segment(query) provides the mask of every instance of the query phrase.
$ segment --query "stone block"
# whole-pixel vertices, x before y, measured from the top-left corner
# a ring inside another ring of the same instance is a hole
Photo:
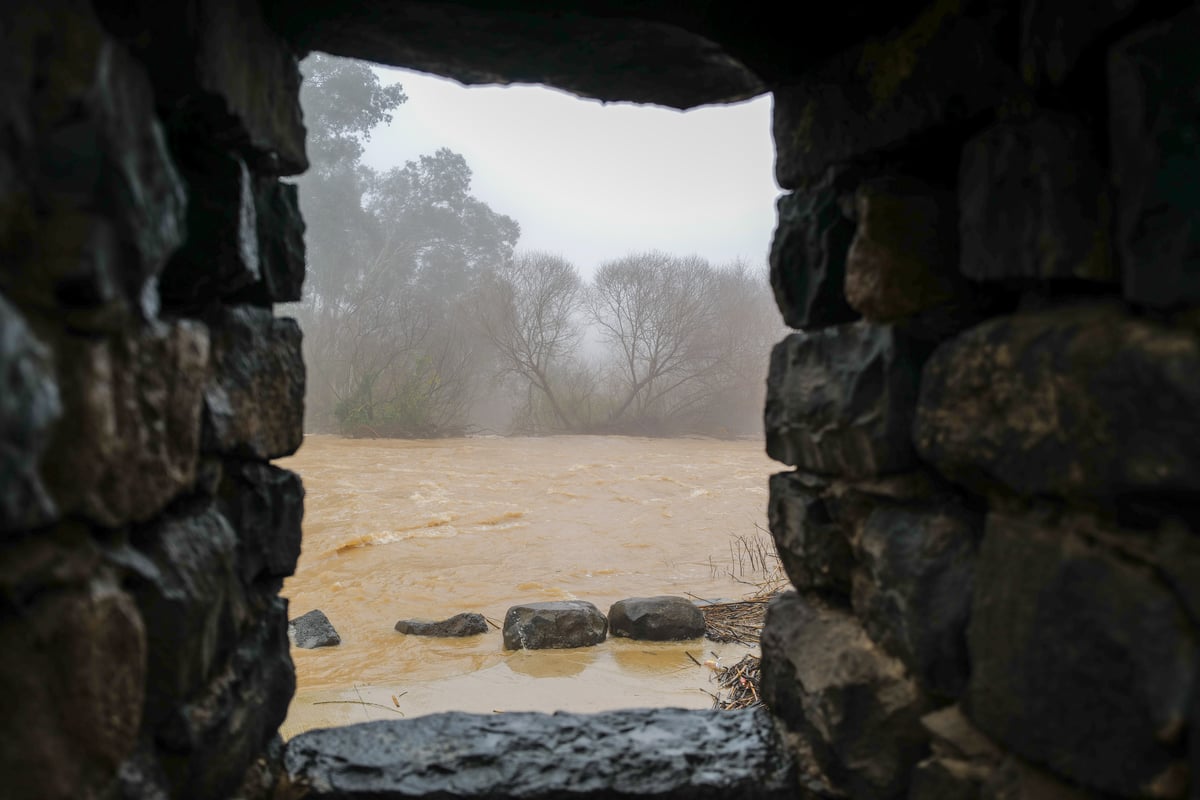
[[[660,708],[612,711],[591,715],[558,712],[553,715],[519,712],[483,716],[454,712],[427,715],[411,720],[379,721],[306,732],[288,741],[284,765],[291,785],[306,787],[306,798],[471,798],[539,800],[568,797],[583,800],[646,797],[674,800],[715,797],[741,800],[796,797],[795,765],[782,748],[768,716],[761,712],[737,713]]]
[[[997,124],[970,140],[964,147],[959,177],[961,256],[962,274],[975,281],[1072,279],[1115,283],[1118,277],[1111,251],[1109,190],[1101,159],[1085,126],[1069,117],[1044,113],[1032,120]]]
[[[295,320],[274,317],[269,310],[250,306],[219,309],[208,318],[212,341],[212,376],[204,392],[204,449],[209,452],[249,459],[267,460],[292,454],[300,447],[303,437],[305,371],[301,353],[301,332]]]
[[[43,475],[47,486],[63,512],[75,514],[107,527],[148,520],[193,484],[199,450],[202,394],[209,370],[209,339],[203,326],[188,320],[168,324],[158,323],[98,339],[59,334],[53,340],[63,412],[44,460]]]
[[[611,606],[608,616],[609,633],[613,636],[649,641],[677,641],[703,638],[706,625],[702,611],[690,599],[674,596],[628,598],[618,601]]]
[[[800,590],[830,591],[848,598],[850,592],[851,572],[854,563],[849,540],[842,525],[827,505],[820,490],[820,483],[799,473],[787,472],[772,475],[769,482],[770,496],[768,509],[769,525],[782,566],[793,586]]]
[[[258,227],[253,181],[245,163],[234,155],[216,150],[184,147],[179,155],[178,162],[188,190],[187,240],[163,270],[160,285],[161,297],[169,306],[196,307],[216,299],[232,295],[261,281]]]
[[[984,488],[1000,484],[1025,495],[1059,495],[1110,505],[1150,496],[1184,498],[1200,488],[1200,422],[1193,411],[1200,402],[1200,339],[1192,332],[1128,314],[1117,304],[1095,303],[1027,313],[991,320],[940,346],[925,366],[913,437],[921,456],[952,480]]]
[[[1013,756],[1007,756],[997,767],[982,787],[981,800],[1098,800],[1106,796],[1063,780],[1058,776]]]
[[[862,800],[903,797],[907,789],[912,768],[926,753],[929,739],[919,720],[929,709],[929,703],[898,661],[884,653],[873,643],[851,613],[814,598],[787,593],[770,602],[762,638],[762,690],[765,703],[780,722],[806,739],[821,769],[839,791]]]
[[[1137,8],[1140,0],[1090,0],[1083,4],[1067,6],[1052,0],[1023,0],[1021,15],[1020,64],[1023,79],[1032,86],[1061,86],[1072,74],[1084,54],[1133,11]]]
[[[1087,800],[1101,795],[1070,784],[1006,752],[971,725],[958,706],[950,706],[923,717],[922,722],[931,735],[931,756],[920,763],[914,771],[908,800]]]
[[[400,620],[395,624],[394,629],[403,634],[421,636],[458,638],[486,634],[488,630],[488,624],[485,618],[480,613],[460,613],[442,621]]]
[[[148,644],[146,726],[154,731],[176,707],[202,688],[237,641],[239,608],[243,601],[236,575],[236,536],[226,520],[210,505],[167,516],[137,532],[132,540],[137,550],[126,555],[131,590],[145,621]]]
[[[69,305],[104,303],[147,315],[145,305],[153,306],[153,278],[183,238],[185,196],[156,117],[153,94],[143,68],[101,27],[89,3],[70,0],[49,0],[42,4],[0,10],[0,25],[6,32],[6,47],[17,51],[5,79],[9,88],[5,112],[18,149],[14,154],[25,161],[13,170],[23,176],[25,197],[15,198],[23,216],[8,208],[4,212],[5,271],[1,279],[9,290],[40,302],[60,300]]]
[[[858,314],[847,304],[844,292],[847,253],[854,234],[854,224],[842,214],[837,190],[829,180],[815,187],[782,196],[777,202],[777,224],[770,252],[770,277],[777,304],[787,325],[800,329],[817,328],[858,319]]]
[[[38,586],[19,598],[8,595],[0,608],[0,636],[5,644],[4,658],[0,659],[0,686],[4,687],[5,714],[0,719],[0,767],[5,770],[3,795],[14,800],[53,800],[99,796],[100,790],[114,782],[120,765],[135,748],[141,723],[146,662],[146,639],[136,605],[102,570],[95,569],[79,583],[59,571],[55,584]],[[44,542],[27,540],[26,546],[40,547]],[[62,560],[56,556],[56,570],[62,570]]]
[[[40,472],[42,458],[49,441],[52,427],[61,414],[61,404],[50,351],[33,334],[18,311],[0,295],[0,375],[4,376],[0,398],[0,533],[45,525],[57,517],[57,508],[44,486]]]
[[[864,478],[903,470],[916,464],[910,434],[924,349],[890,328],[859,323],[808,333],[792,334],[774,347],[771,357],[764,417],[768,455],[779,461],[819,475],[852,478]]]
[[[855,199],[858,223],[845,264],[845,300],[866,319],[876,323],[894,323],[932,312],[936,309],[969,300],[969,292],[957,270],[957,208],[953,193],[913,178],[892,176],[868,181],[859,186]]]
[[[882,504],[867,517],[856,551],[861,569],[854,574],[853,607],[869,636],[888,652],[901,660],[927,693],[944,697],[957,697],[965,687],[968,674],[966,635],[975,571],[975,556],[983,525],[982,515],[954,503],[923,505]]]
[[[869,40],[806,72],[798,82],[775,90],[773,127],[776,150],[776,180],[784,189],[792,189],[819,175],[830,165],[857,162],[875,154],[911,144],[917,136],[971,119],[996,106],[1015,91],[1019,80],[996,51],[997,26],[1004,24],[1006,13],[954,2],[932,2],[906,27]]]
[[[183,800],[231,797],[256,759],[270,748],[284,719],[296,685],[286,631],[286,600],[274,598],[254,625],[250,627],[206,685],[172,713],[157,735],[161,759],[171,790],[169,796]]]
[[[157,101],[172,132],[196,141],[217,141],[235,147],[256,172],[267,174],[297,174],[306,170],[305,133],[299,99],[300,74],[292,47],[266,23],[259,4],[231,0],[197,0],[183,16],[176,8],[147,0],[134,0],[130,2],[101,4],[100,12],[107,27],[145,64],[153,82]]]
[[[525,649],[560,649],[592,646],[604,641],[607,634],[607,619],[591,602],[576,600],[528,603],[511,607],[506,613],[503,628],[504,648],[508,650]]]
[[[305,233],[306,227],[299,206],[297,185],[259,176],[254,182],[255,217],[257,222],[257,247],[261,280],[236,295],[233,300],[261,305],[301,300],[306,264]]]
[[[1200,135],[1200,104],[1191,89],[1200,81],[1200,63],[1195,57],[1195,43],[1200,35],[1200,9],[1191,7],[1180,15],[1145,28],[1114,46],[1109,55],[1109,103],[1113,182],[1116,188],[1117,243],[1126,298],[1135,303],[1161,308],[1200,302],[1200,227],[1195,224],[1200,211],[1200,153],[1194,144]]]
[[[243,582],[248,584],[260,578],[283,578],[293,574],[301,549],[304,489],[299,475],[272,465],[251,461],[229,461],[224,466],[219,492],[222,513],[236,532],[238,543],[238,570]]]
[[[991,513],[979,556],[969,638],[972,674],[964,705],[969,717],[983,731],[1019,755],[1093,790],[1122,796],[1179,797],[1188,782],[1181,754],[1200,655],[1200,638],[1175,597],[1152,570],[1093,542],[1087,526],[1077,520],[1042,520]]]
[[[985,784],[993,775],[1006,754],[996,744],[970,725],[958,706],[949,706],[922,717],[922,723],[931,736],[931,754],[914,769],[909,795],[910,800],[980,800]]]
[[[288,622],[287,628],[288,638],[294,646],[304,649],[314,649],[324,647],[341,645],[341,638],[325,614],[319,609],[314,609]]]

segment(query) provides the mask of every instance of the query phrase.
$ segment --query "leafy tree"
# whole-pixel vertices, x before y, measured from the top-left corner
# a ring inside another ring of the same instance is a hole
[[[427,435],[462,427],[474,388],[476,348],[463,334],[469,327],[460,307],[452,303],[490,270],[509,262],[520,226],[470,194],[471,172],[462,156],[445,149],[380,174],[360,162],[371,128],[390,119],[392,111],[407,99],[399,86],[384,87],[367,64],[314,54],[302,64],[305,80],[301,96],[310,130],[311,171],[300,179],[301,201],[308,225],[309,276],[304,303],[296,313],[306,330],[305,349],[310,370],[309,425],[330,426],[347,433],[365,432],[377,435]]]

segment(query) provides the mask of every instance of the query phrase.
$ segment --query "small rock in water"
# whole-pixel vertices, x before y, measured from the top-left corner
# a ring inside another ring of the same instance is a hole
[[[676,596],[658,596],[649,598],[635,597],[615,602],[608,613],[611,635],[646,641],[675,641],[702,638],[705,632],[705,621],[703,613],[687,598]]]
[[[591,602],[572,600],[521,604],[510,608],[506,614],[503,630],[504,648],[510,650],[523,649],[564,649],[595,645],[605,640],[607,632],[607,619]]]
[[[288,636],[294,646],[305,649],[340,645],[341,640],[339,635],[326,616],[321,610],[316,609],[288,622]]]
[[[411,619],[398,621],[395,625],[395,630],[403,634],[433,637],[465,637],[487,633],[488,628],[486,620],[480,613],[460,613],[442,621],[434,622]]]

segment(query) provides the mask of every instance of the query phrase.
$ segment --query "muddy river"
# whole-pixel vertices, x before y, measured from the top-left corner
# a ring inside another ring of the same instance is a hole
[[[499,630],[464,640],[427,639],[399,634],[392,628],[399,618],[441,619],[463,611],[480,612],[499,626],[509,605],[527,601],[578,599],[591,601],[604,612],[621,597],[675,594],[712,599],[742,598],[760,577],[739,554],[738,538],[764,537],[768,474],[781,468],[766,458],[760,440],[654,439],[614,437],[478,438],[433,440],[351,440],[309,435],[298,454],[278,463],[302,474],[307,491],[302,553],[296,574],[284,584],[292,617],[320,607],[343,637],[340,647],[293,651],[299,686],[283,730],[285,737],[315,727],[452,710],[487,713],[520,710],[594,711],[635,706],[709,707],[712,671],[692,661],[736,661],[748,648],[702,641],[659,645],[611,638],[598,647],[559,651],[503,651]]]

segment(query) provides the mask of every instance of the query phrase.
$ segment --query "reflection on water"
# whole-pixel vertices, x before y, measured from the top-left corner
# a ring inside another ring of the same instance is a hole
[[[512,653],[504,663],[514,673],[534,678],[549,678],[568,677],[582,673],[586,668],[595,662],[597,655],[593,647],[564,650],[536,651],[523,650]]]
[[[428,639],[395,633],[394,622],[409,618],[441,619],[463,611],[478,611],[498,625],[509,606],[525,601],[585,599],[604,610],[623,597],[681,593],[711,598],[740,596],[747,589],[728,575],[731,536],[751,534],[765,522],[767,476],[778,468],[763,455],[761,441],[657,440],[615,437],[478,438],[424,441],[352,440],[309,435],[299,454],[279,463],[302,474],[307,489],[303,552],[296,575],[284,584],[293,617],[320,607],[342,635],[341,647],[294,651],[299,689],[283,732],[288,736],[310,727],[454,709],[482,712],[513,710],[593,710],[642,705],[709,706],[707,671],[691,662],[734,651],[706,641],[660,644],[611,639],[598,647],[572,651],[504,652],[498,630],[464,640]]]

